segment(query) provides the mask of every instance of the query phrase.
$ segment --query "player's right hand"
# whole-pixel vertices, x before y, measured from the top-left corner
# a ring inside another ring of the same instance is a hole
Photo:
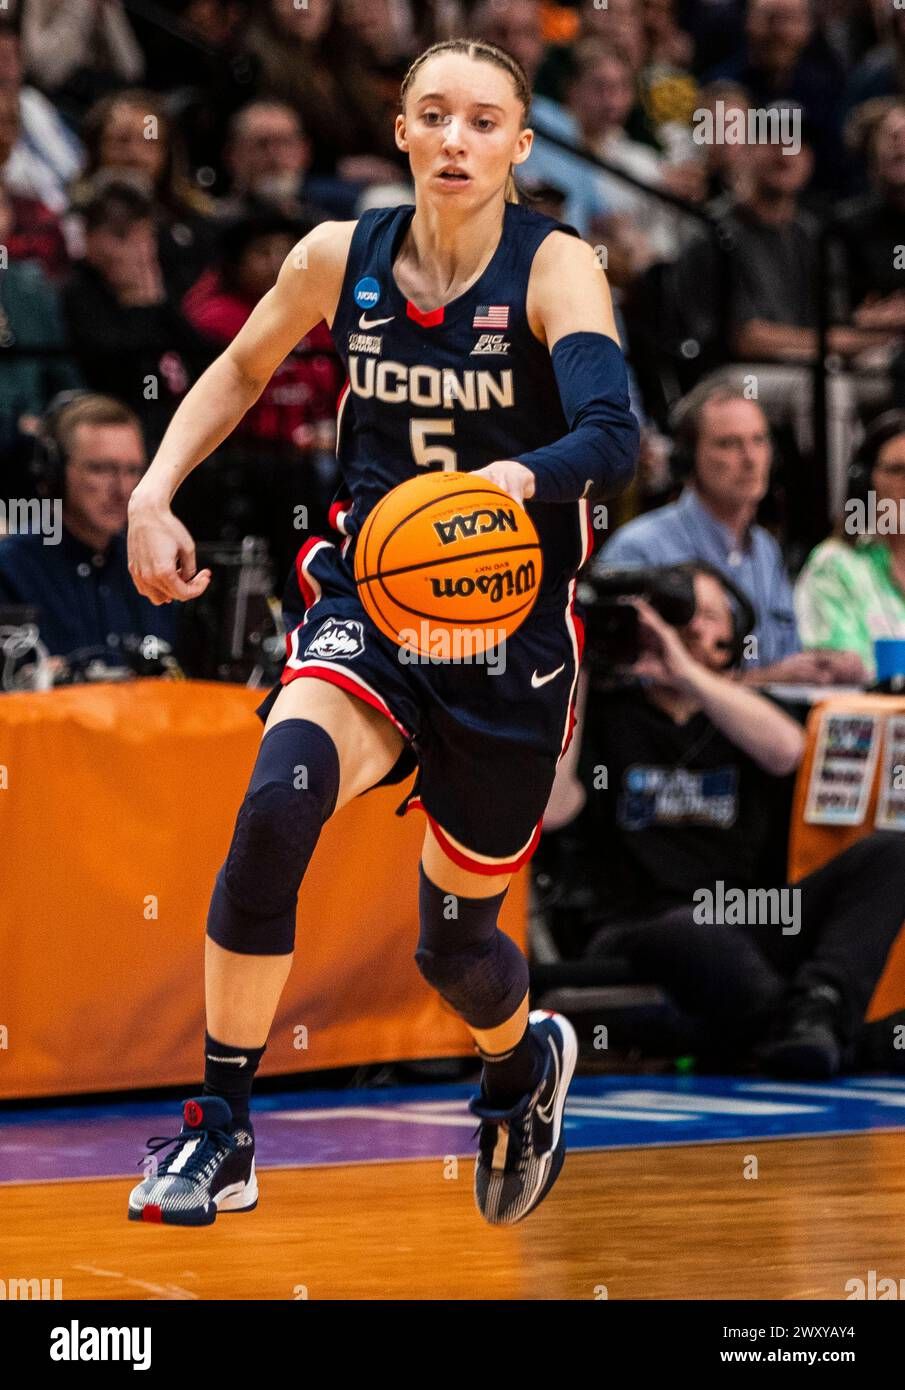
[[[185,601],[199,597],[207,588],[211,578],[211,570],[205,569],[196,573],[195,545],[189,532],[168,508],[137,507],[129,513],[128,538],[128,568],[138,592],[159,606],[175,600]]]

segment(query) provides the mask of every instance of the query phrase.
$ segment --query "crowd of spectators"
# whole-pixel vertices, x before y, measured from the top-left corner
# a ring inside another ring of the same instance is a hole
[[[572,225],[604,254],[643,434],[638,478],[618,504],[591,567],[703,564],[740,587],[757,619],[734,681],[754,701],[769,684],[866,685],[874,679],[877,637],[905,638],[905,540],[848,526],[846,504],[867,490],[898,505],[905,493],[905,10],[891,0],[430,0],[142,0],[9,0],[0,20],[0,496],[61,500],[65,543],[54,552],[25,535],[0,538],[0,605],[42,610],[46,648],[63,663],[75,651],[99,646],[111,659],[140,637],[175,638],[164,610],[145,611],[130,595],[123,535],[127,497],[184,393],[247,319],[294,243],[318,222],[412,200],[408,167],[392,137],[400,80],[413,57],[433,40],[467,34],[503,45],[522,62],[532,85],[533,150],[517,176],[521,198]],[[299,341],[234,434],[181,488],[174,507],[198,543],[238,544],[248,534],[266,539],[278,594],[305,528],[324,532],[336,487],[335,420],[342,370],[324,323]],[[60,455],[55,495],[34,460],[49,436]],[[651,727],[675,716],[675,700],[652,697]],[[776,991],[771,966],[761,966],[762,1003]]]

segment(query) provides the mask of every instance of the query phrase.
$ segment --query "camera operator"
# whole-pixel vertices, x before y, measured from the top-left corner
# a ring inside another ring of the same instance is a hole
[[[776,682],[803,684],[861,683],[867,675],[856,653],[840,651],[802,651],[796,629],[792,588],[777,541],[754,518],[768,489],[772,456],[770,429],[762,408],[733,387],[704,382],[687,396],[678,413],[674,467],[685,483],[679,500],[627,522],[601,547],[593,568],[706,562],[737,584],[755,606],[758,620],[745,661],[744,678],[749,685]]]
[[[128,652],[140,652],[144,638],[157,638],[171,645],[176,631],[175,609],[155,605],[138,594],[128,572],[125,539],[128,500],[147,464],[140,423],[128,407],[108,396],[73,391],[56,398],[41,422],[34,467],[42,521],[40,529],[0,539],[0,603],[38,608],[40,639],[50,654],[72,661],[75,653],[91,651],[109,668],[135,664]],[[65,672],[67,660],[56,662],[58,670]]]
[[[709,1053],[729,1058],[752,1053],[764,1068],[782,1076],[830,1077],[852,1061],[864,1014],[902,920],[905,897],[905,838],[888,831],[870,835],[791,889],[785,888],[771,900],[784,905],[780,920],[763,921],[768,889],[780,889],[783,873],[768,863],[777,787],[800,763],[805,741],[798,723],[734,674],[753,611],[739,612],[740,593],[707,566],[689,565],[670,572],[670,582],[693,580],[693,596],[681,628],[663,620],[656,595],[623,599],[636,613],[636,653],[626,678],[605,688],[603,674],[610,657],[598,649],[594,606],[588,612],[588,649],[582,714],[575,741],[560,766],[544,825],[565,825],[584,799],[585,871],[593,880],[597,907],[582,954],[627,957],[639,979],[662,986],[697,1029]],[[745,914],[708,912],[706,904],[726,903],[732,890],[745,901]]]

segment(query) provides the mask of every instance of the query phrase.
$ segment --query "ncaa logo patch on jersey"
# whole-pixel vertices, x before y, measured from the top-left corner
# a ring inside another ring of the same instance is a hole
[[[361,621],[348,619],[342,620],[329,617],[321,625],[305,650],[305,658],[316,656],[332,659],[345,659],[354,658],[364,651],[363,625]]]
[[[381,289],[377,280],[372,277],[364,277],[358,281],[354,288],[353,296],[357,306],[365,309],[374,307],[379,301],[381,294]]]

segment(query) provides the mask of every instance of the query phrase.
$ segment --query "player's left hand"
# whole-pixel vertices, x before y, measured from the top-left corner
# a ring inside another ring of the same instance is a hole
[[[532,471],[524,465],[514,460],[500,460],[492,463],[478,470],[473,470],[471,475],[484,477],[503,489],[521,505],[535,494],[535,477]]]

